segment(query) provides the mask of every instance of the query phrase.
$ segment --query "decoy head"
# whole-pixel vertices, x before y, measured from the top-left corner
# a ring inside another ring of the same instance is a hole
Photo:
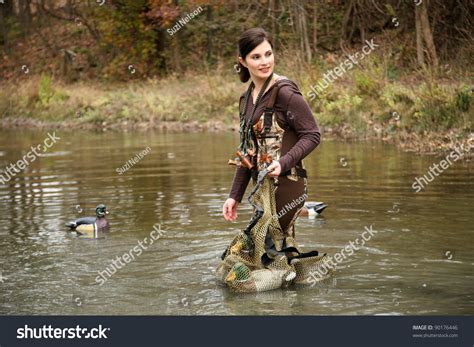
[[[96,208],[96,216],[100,218],[100,217],[104,217],[107,214],[109,214],[109,212],[104,204],[98,204]]]
[[[239,254],[242,250],[245,254],[251,252],[254,248],[254,244],[252,240],[247,234],[243,233],[243,239],[236,242],[230,249],[230,253],[233,254]]]
[[[230,248],[230,253],[233,254],[239,254],[239,253],[242,249],[244,245],[243,243],[239,241]]]
[[[250,269],[244,264],[240,262],[238,262],[234,264],[232,268],[229,272],[225,279],[226,282],[231,283],[235,281],[244,281],[249,279],[250,277]]]

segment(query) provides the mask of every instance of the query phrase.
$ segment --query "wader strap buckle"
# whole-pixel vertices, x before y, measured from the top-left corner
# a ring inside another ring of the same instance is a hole
[[[307,173],[305,169],[298,167],[296,167],[284,172],[280,173],[280,176],[285,176],[294,174],[292,171],[292,169],[296,172],[296,175],[303,178],[307,178]]]
[[[265,135],[269,133],[271,129],[273,118],[274,111],[273,107],[266,107],[264,111],[264,125],[263,134]]]
[[[272,125],[273,121],[274,109],[274,105],[276,101],[279,90],[281,86],[282,85],[277,82],[276,82],[273,88],[271,96],[264,110],[264,121],[263,134],[264,136],[270,132]]]

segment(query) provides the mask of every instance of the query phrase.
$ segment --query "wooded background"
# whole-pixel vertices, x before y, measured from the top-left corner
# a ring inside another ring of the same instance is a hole
[[[474,0],[332,0],[310,1],[300,0],[228,1],[216,0],[212,1],[118,0],[57,1],[47,0],[0,0],[0,46],[3,53],[1,77],[7,79],[17,76],[10,68],[16,64],[27,61],[37,69],[71,81],[87,78],[130,79],[129,65],[133,65],[134,77],[161,76],[189,71],[205,71],[219,67],[231,70],[237,53],[237,43],[240,33],[249,28],[257,26],[265,28],[274,38],[275,49],[292,61],[302,64],[314,63],[321,59],[334,59],[334,55],[343,54],[349,49],[359,46],[368,39],[381,34],[397,50],[396,66],[416,69],[424,67],[436,72],[442,64],[463,64],[472,57]],[[179,19],[200,7],[204,9],[172,36],[167,32]]]

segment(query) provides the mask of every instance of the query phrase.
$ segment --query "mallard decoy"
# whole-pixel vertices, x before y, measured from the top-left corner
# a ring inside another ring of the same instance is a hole
[[[239,254],[243,249],[245,253],[249,253],[254,247],[253,242],[249,236],[243,232],[242,231],[241,238],[241,239],[236,242],[230,249],[230,253],[233,254]]]
[[[264,269],[260,269],[251,271],[246,265],[240,262],[236,262],[227,275],[225,279],[226,284],[237,292],[258,292],[276,289],[281,287],[285,282],[288,283],[292,281],[296,276],[295,272],[286,270]]]
[[[98,232],[105,231],[109,229],[109,224],[105,217],[109,212],[104,204],[98,204],[95,210],[96,212],[96,217],[86,217],[80,218],[74,221],[69,222],[64,224],[72,230],[82,235],[85,235],[92,238],[97,238]]]
[[[313,218],[319,215],[329,206],[322,202],[306,202],[303,207],[300,213],[300,216],[307,216],[311,218]]]

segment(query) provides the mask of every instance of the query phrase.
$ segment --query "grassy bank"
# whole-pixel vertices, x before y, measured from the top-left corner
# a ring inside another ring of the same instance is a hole
[[[205,127],[211,124],[223,126],[231,125],[232,120],[237,121],[237,95],[239,95],[241,86],[236,82],[226,82],[219,76],[188,76],[179,80],[173,77],[163,80],[153,80],[123,83],[82,82],[68,85],[52,81],[50,77],[43,75],[42,77],[23,80],[20,86],[10,85],[0,91],[0,107],[2,126],[8,127],[21,125],[31,127],[55,125],[61,127],[69,127],[91,129],[115,129],[158,128],[169,127],[175,129],[184,128],[188,130]]]
[[[238,97],[245,87],[234,76],[217,71],[213,73],[175,77],[159,80],[140,81],[117,84],[90,82],[67,84],[52,80],[49,76],[23,78],[19,84],[6,84],[0,92],[0,126],[5,127],[48,127],[122,130],[126,129],[219,130],[237,130],[238,118]],[[307,94],[323,73],[334,65],[324,61],[318,66],[296,70],[287,64],[281,64],[281,73],[292,78],[299,84],[315,115],[324,133],[348,139],[378,138],[396,143],[405,149],[423,152],[436,152],[448,150],[457,144],[466,142],[473,134],[474,111],[472,87],[467,84],[468,74],[462,78],[438,78],[436,82],[427,80],[421,73],[410,74],[411,80],[396,77],[397,73],[373,58],[362,67],[355,69],[333,83],[312,102]]]

